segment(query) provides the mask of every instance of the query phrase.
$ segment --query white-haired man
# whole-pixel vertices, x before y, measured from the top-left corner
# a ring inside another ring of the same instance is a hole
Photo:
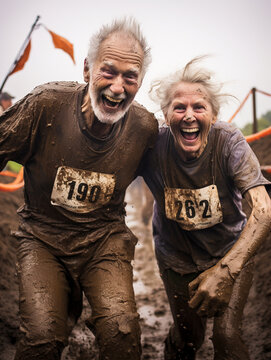
[[[12,107],[0,119],[0,168],[4,167],[8,160],[14,160],[24,165],[25,193],[25,203],[19,211],[20,219],[19,229],[16,235],[19,241],[17,257],[20,294],[21,337],[17,347],[16,360],[59,359],[71,329],[80,315],[82,308],[82,298],[83,292],[91,305],[92,315],[88,325],[96,336],[100,351],[100,360],[141,359],[140,331],[133,290],[131,261],[137,239],[125,225],[124,195],[127,187],[135,177],[143,155],[154,143],[157,133],[156,119],[142,107],[132,102],[141,84],[150,59],[149,49],[135,20],[124,19],[103,27],[92,37],[88,55],[84,67],[84,78],[89,84],[66,82],[51,83],[40,86]]]

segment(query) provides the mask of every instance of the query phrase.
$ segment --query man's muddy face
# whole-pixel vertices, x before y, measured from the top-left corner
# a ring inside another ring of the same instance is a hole
[[[177,151],[183,160],[188,161],[199,157],[206,145],[209,132],[212,124],[216,122],[216,118],[214,115],[207,91],[201,84],[182,82],[173,87],[171,101],[165,115],[167,123],[170,127],[173,135]]]
[[[102,122],[112,124],[121,119],[127,111],[133,100],[142,82],[142,68],[144,57],[143,50],[138,42],[122,33],[114,33],[101,44],[97,59],[94,63],[90,73],[90,83],[89,90],[92,106],[96,117]]]

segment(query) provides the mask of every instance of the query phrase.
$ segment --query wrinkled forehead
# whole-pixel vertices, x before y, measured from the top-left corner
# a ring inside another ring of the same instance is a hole
[[[181,98],[188,98],[201,99],[210,102],[210,97],[207,90],[206,89],[202,84],[198,83],[193,83],[181,82],[177,84],[172,88],[171,97],[172,102],[174,99]]]
[[[130,35],[123,33],[114,33],[102,42],[99,49],[98,56],[98,60],[103,62],[107,62],[113,60],[125,62],[132,64],[138,68],[138,69],[142,69],[144,57],[144,54],[141,46],[139,42]]]

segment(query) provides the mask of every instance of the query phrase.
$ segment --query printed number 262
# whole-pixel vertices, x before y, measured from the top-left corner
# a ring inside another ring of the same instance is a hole
[[[184,210],[186,214],[187,218],[194,218],[196,214],[196,211],[194,202],[191,200],[186,200],[184,203],[184,205],[182,201],[176,201],[175,203],[177,206],[178,207],[176,215],[176,219],[179,220],[184,220],[184,217],[181,216],[181,213],[183,209],[183,204],[184,206]],[[209,204],[207,200],[201,200],[199,204],[203,209],[202,214],[202,218],[210,218],[211,216],[211,214],[209,208]]]

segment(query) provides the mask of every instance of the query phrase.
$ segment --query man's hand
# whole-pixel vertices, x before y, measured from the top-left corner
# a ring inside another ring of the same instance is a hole
[[[200,274],[198,277],[189,284],[189,289],[190,297],[189,306],[197,311],[199,316],[204,316],[211,317],[215,315],[220,314],[225,310],[230,300],[233,288],[234,280],[229,272],[229,269],[225,266],[221,266],[220,261],[216,265]]]

